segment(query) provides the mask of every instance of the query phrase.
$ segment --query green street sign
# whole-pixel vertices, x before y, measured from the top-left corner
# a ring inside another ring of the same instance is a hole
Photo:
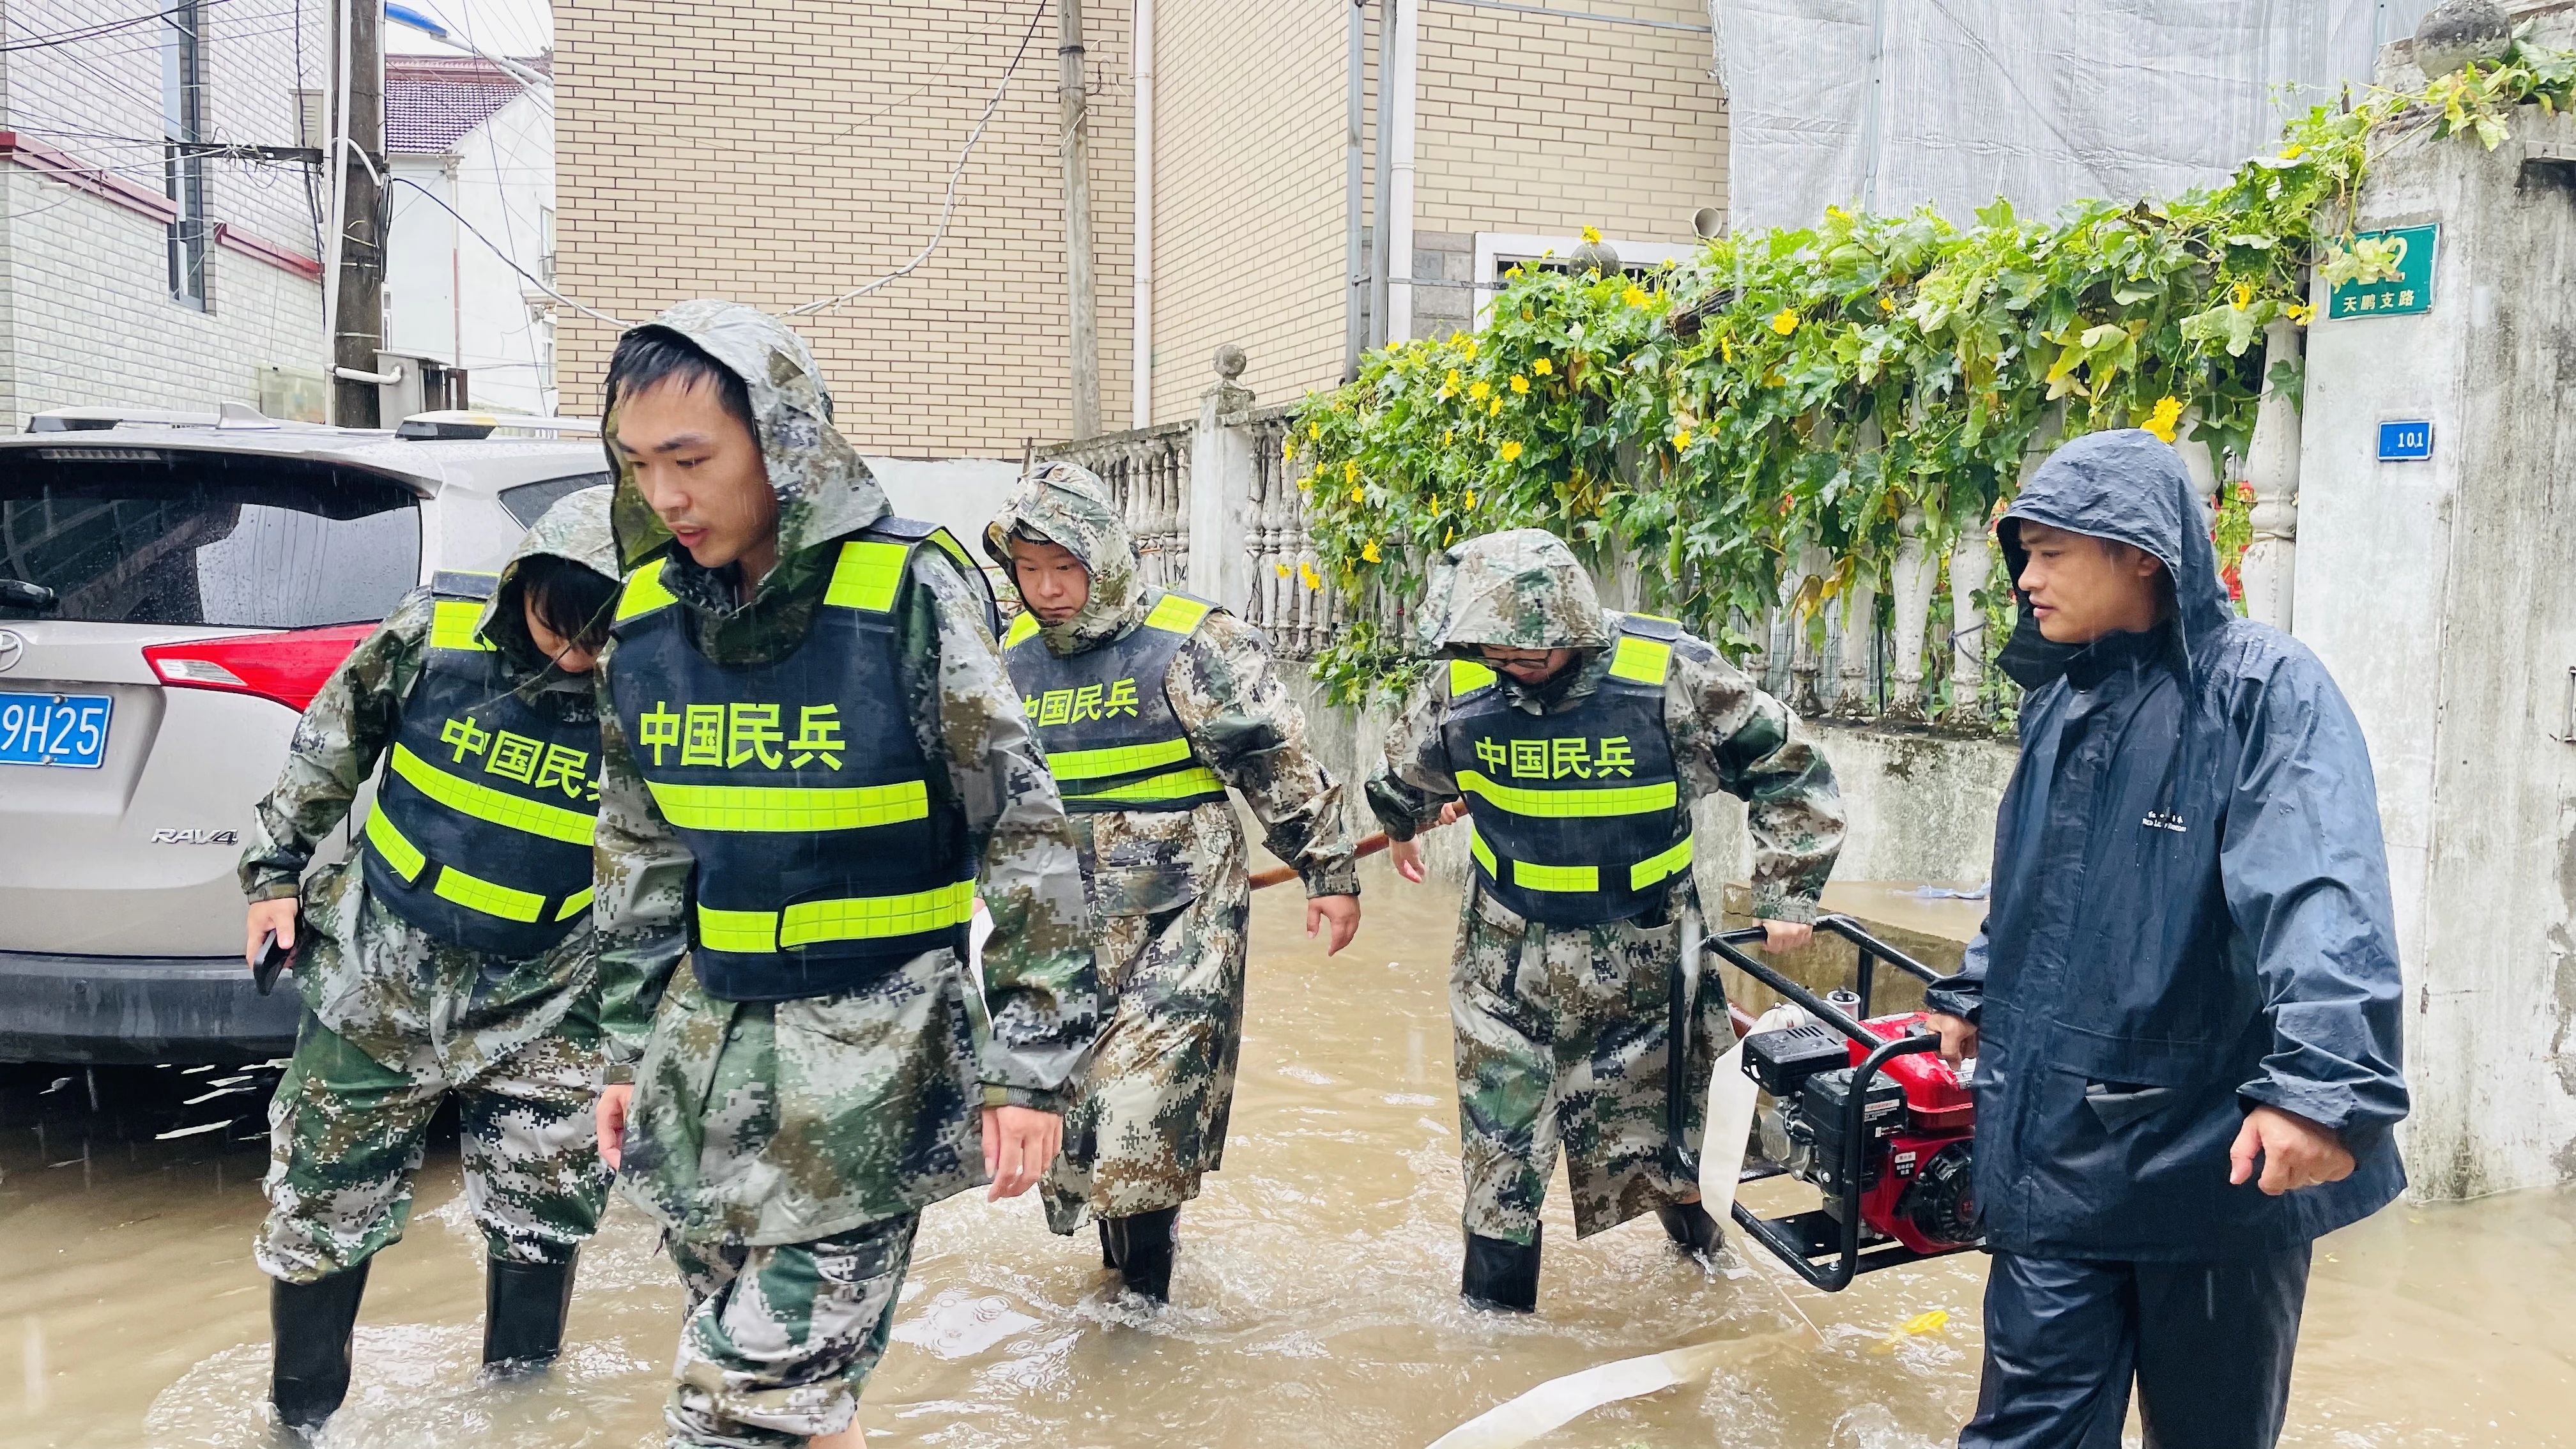
[[[2401,247],[2398,277],[2369,283],[2344,283],[2333,288],[2329,296],[2329,319],[2416,314],[2428,311],[2432,303],[2439,224],[2426,224],[2407,228],[2359,233],[2357,239],[2395,239]]]

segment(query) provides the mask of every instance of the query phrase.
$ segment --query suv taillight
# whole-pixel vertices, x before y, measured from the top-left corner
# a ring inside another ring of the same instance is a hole
[[[148,646],[141,651],[163,685],[246,694],[275,701],[301,713],[338,666],[376,626],[370,623],[276,633],[248,635]]]

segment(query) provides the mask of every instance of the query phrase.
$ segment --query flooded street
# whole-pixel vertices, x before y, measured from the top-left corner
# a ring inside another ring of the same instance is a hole
[[[1412,1449],[1533,1384],[1603,1361],[1720,1339],[1732,1345],[1712,1379],[1585,1416],[1537,1442],[1551,1446],[1718,1445],[1755,1449],[1910,1449],[1950,1443],[1974,1396],[1983,1259],[1973,1254],[1867,1276],[1846,1294],[1817,1295],[1747,1249],[1713,1277],[1671,1250],[1651,1217],[1578,1245],[1558,1188],[1536,1318],[1471,1314],[1457,1303],[1459,1194],[1445,981],[1456,895],[1372,871],[1361,941],[1337,962],[1303,939],[1293,889],[1257,896],[1249,1032],[1226,1169],[1184,1214],[1173,1309],[1152,1317],[1109,1293],[1093,1236],[1049,1236],[1035,1201],[952,1200],[927,1213],[896,1336],[861,1411],[875,1444],[932,1446],[1407,1446]],[[266,1284],[249,1257],[264,1150],[240,1127],[156,1142],[155,1135],[255,1102],[264,1079],[220,1086],[232,1073],[99,1072],[96,1109],[83,1076],[24,1069],[0,1087],[0,1445],[245,1446],[265,1443]],[[2442,1208],[2398,1207],[2320,1243],[2287,1443],[2307,1449],[2566,1445],[2576,1407],[2576,1194],[2555,1192]],[[346,1447],[655,1445],[680,1293],[640,1214],[621,1205],[583,1258],[566,1357],[548,1380],[500,1389],[477,1387],[482,1243],[460,1208],[453,1140],[431,1156],[408,1237],[379,1260],[360,1321],[355,1389],[321,1443]],[[1856,886],[1832,902],[1907,933],[1957,936],[1982,908]],[[1775,1180],[1748,1195],[1773,1212],[1803,1205],[1811,1190]]]

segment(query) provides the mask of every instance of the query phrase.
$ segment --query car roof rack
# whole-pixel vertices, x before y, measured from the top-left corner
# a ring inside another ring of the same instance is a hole
[[[542,434],[553,438],[565,435],[597,436],[601,428],[600,419],[499,413],[459,410],[441,410],[414,414],[405,418],[395,432],[399,438],[418,440],[445,439],[483,440],[499,430]]]
[[[339,429],[326,425],[268,418],[250,404],[224,401],[212,412],[109,406],[72,407],[49,410],[30,415],[25,431],[35,433],[106,431],[123,426],[152,426],[174,428],[209,428],[236,431],[362,432],[377,430]]]

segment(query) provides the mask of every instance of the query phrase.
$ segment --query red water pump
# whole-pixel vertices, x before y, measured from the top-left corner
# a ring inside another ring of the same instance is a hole
[[[1757,1119],[1761,1151],[1747,1158],[1743,1180],[1788,1175],[1817,1186],[1823,1201],[1812,1211],[1763,1220],[1739,1200],[1733,1212],[1739,1226],[1820,1288],[1837,1291],[1858,1273],[1971,1248],[1980,1239],[1973,1188],[1974,1106],[1967,1077],[1940,1057],[1922,1012],[1866,1017],[1875,970],[1883,962],[1931,984],[1941,975],[1868,935],[1848,918],[1828,916],[1817,923],[1820,932],[1842,936],[1858,947],[1857,991],[1836,990],[1820,998],[1737,948],[1740,932],[1714,937],[1709,947],[1804,1010],[1807,1021],[1752,1033],[1743,1038],[1745,1070],[1769,1095]]]

